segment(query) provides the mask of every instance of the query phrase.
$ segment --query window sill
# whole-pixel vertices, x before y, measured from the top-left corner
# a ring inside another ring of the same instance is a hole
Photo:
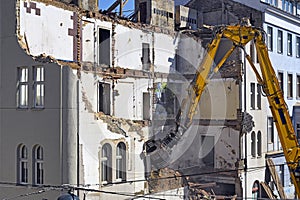
[[[20,186],[28,186],[30,184],[28,183],[18,183],[15,185]]]
[[[44,107],[32,107],[31,110],[37,111],[44,110],[46,108]]]
[[[116,179],[115,183],[116,182],[117,183],[126,182],[126,180],[120,178]]]
[[[30,108],[26,107],[17,107],[16,110],[24,110],[22,111],[27,110]]]
[[[293,100],[293,97],[287,97],[287,100]]]
[[[111,182],[103,181],[102,180],[101,185],[104,187],[112,186],[113,184]]]

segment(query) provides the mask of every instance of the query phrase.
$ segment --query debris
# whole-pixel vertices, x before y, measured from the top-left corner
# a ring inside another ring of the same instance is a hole
[[[160,169],[157,171],[152,171],[148,182],[149,184],[149,189],[150,193],[155,193],[169,190],[176,189],[180,188],[184,186],[184,179],[185,179],[181,174],[180,172],[167,168],[162,168],[164,169]]]
[[[107,129],[111,131],[112,132],[123,135],[126,137],[128,136],[128,132],[136,132],[141,138],[142,140],[144,137],[144,133],[142,129],[146,126],[147,123],[138,123],[128,119],[116,118],[112,116],[106,115],[102,112],[97,112],[99,113],[95,113],[96,118],[101,120],[106,123],[107,123]]]

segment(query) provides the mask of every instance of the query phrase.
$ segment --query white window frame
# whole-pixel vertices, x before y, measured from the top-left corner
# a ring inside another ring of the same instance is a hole
[[[18,149],[18,181],[16,181],[20,184],[28,184],[28,151],[27,147],[24,145],[20,145]]]
[[[39,145],[34,148],[34,181],[35,186],[36,185],[40,185],[44,184],[44,152],[43,147],[42,147]]]
[[[118,143],[116,151],[116,177],[117,181],[126,181],[126,146],[124,142],[119,142],[121,143]]]
[[[112,148],[110,144],[109,143],[105,143],[102,147],[101,152],[101,157],[100,162],[101,160],[101,182],[102,184],[106,184],[111,183],[113,179],[112,176]],[[107,152],[105,152],[108,155],[104,155],[104,153],[105,150],[107,150]],[[107,175],[104,174],[106,171]],[[108,149],[105,149],[106,148]]]
[[[268,41],[267,39],[268,49],[269,51],[273,51],[273,27],[268,26],[267,29],[267,35]]]
[[[283,54],[283,31],[282,30],[278,30],[277,33],[277,53],[282,54]]]
[[[296,36],[296,58],[300,58],[300,37],[298,36]]]
[[[293,52],[292,43],[292,39],[293,41],[292,37],[293,37],[291,33],[287,33],[287,54],[288,56],[292,56],[292,50]]]
[[[33,67],[34,71],[33,78],[34,98],[33,102],[34,108],[44,108],[45,102],[45,70],[43,66],[35,66]]]
[[[17,73],[18,77],[17,84],[17,107],[23,109],[27,109],[28,107],[28,100],[29,94],[28,96],[29,84],[29,71],[28,67],[18,67]]]
[[[257,146],[256,134],[253,130],[251,133],[251,154],[252,158],[255,158],[256,156],[256,144]]]

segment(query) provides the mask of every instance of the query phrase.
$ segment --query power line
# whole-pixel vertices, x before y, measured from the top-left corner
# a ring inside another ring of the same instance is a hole
[[[204,175],[217,174],[227,172],[235,172],[239,170],[245,170],[242,168],[236,168],[238,169],[226,170],[222,170],[210,172],[195,173],[189,174],[176,175],[163,177],[154,178],[146,179],[142,179],[130,180],[118,182],[110,183],[106,185],[115,185],[139,182],[150,181],[162,180],[169,179],[174,179],[186,177],[190,177]],[[68,187],[72,187],[74,186],[68,185],[57,186],[51,185],[43,185],[39,186],[31,185],[27,184],[26,187],[39,188],[45,188],[54,187],[61,188]],[[12,182],[1,182],[0,180],[0,185],[18,186],[19,184],[20,183]],[[246,170],[253,171],[261,169],[266,168],[266,166],[259,166],[255,167],[250,167]],[[84,187],[95,186],[101,186],[101,184],[79,184]],[[271,166],[280,166],[283,164],[275,164]],[[106,191],[101,191],[104,192],[108,192]]]

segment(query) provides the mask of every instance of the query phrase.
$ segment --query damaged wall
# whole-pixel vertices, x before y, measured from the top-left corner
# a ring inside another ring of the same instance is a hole
[[[250,18],[252,25],[259,27],[263,26],[262,25],[262,16],[261,12],[255,9],[246,6],[240,3],[235,2],[230,0],[226,0],[222,1],[218,0],[205,0],[200,4],[195,0],[188,2],[188,6],[197,10],[203,13],[203,24],[211,25],[232,24],[238,23],[242,18],[246,17]]]
[[[65,10],[61,8],[44,3],[32,1],[29,2],[24,0],[20,0],[20,22],[19,36],[18,36],[22,43],[26,44],[26,47],[31,55],[36,56],[43,54],[55,57],[56,59],[67,60],[71,61],[75,60],[73,54],[76,54],[76,50],[74,47],[74,38],[77,34],[77,26],[78,14],[76,13],[74,8],[69,10]]]
[[[209,82],[207,86],[203,92],[201,100],[199,105],[200,119],[213,120],[238,120],[238,113],[240,102],[239,85],[235,79],[214,79]]]
[[[179,5],[175,7],[176,14],[175,15],[175,24],[176,28],[183,29],[189,29],[196,30],[202,23],[202,19],[200,14],[195,10],[191,8],[180,5]]]
[[[153,0],[138,0],[136,1],[135,2],[135,9],[138,14],[137,17],[137,21],[142,23],[154,25],[153,26],[165,27],[164,28],[173,30],[174,28],[175,16],[175,10],[174,1],[170,0],[159,0],[161,1]]]

